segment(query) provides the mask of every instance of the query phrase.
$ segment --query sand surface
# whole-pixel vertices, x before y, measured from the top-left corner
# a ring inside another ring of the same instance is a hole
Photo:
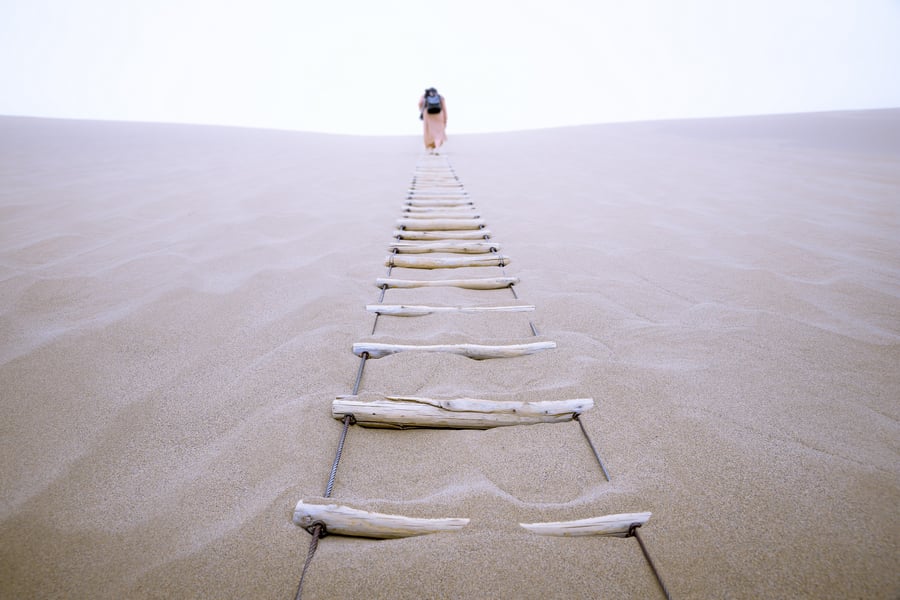
[[[368,362],[360,391],[421,395],[535,399],[593,397],[598,406],[582,418],[613,478],[606,483],[576,423],[474,431],[390,431],[350,428],[333,499],[359,508],[424,517],[469,517],[463,532],[390,541],[325,537],[310,568],[303,598],[661,598],[635,539],[543,538],[520,530],[518,522],[553,521],[624,512],[653,511],[641,534],[674,598],[897,598],[900,585],[900,110],[802,115],[593,126],[504,134],[453,136],[444,152],[512,262],[505,272],[522,278],[517,292],[535,313],[380,319],[375,335],[365,305],[376,301],[387,246],[415,165],[425,158],[419,138],[369,138],[224,128],[0,118],[0,598],[293,598],[310,537],[290,521],[297,500],[322,496],[342,426],[330,416],[331,399],[352,389],[359,361],[349,350],[356,341],[511,343],[533,341],[528,320],[559,349],[522,358],[486,361],[434,354],[405,354]],[[390,291],[385,302],[509,302],[510,292]],[[500,274],[491,269],[463,269],[454,276]],[[398,277],[445,277],[394,269]]]

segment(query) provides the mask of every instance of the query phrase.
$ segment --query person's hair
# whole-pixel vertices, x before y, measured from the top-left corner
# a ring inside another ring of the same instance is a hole
[[[432,88],[427,88],[425,91],[425,93],[426,97],[429,93],[430,92],[434,92],[435,95],[438,95],[437,92],[436,88],[430,87]]]

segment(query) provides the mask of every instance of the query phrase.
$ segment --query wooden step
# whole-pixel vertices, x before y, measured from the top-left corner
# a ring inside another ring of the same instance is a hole
[[[413,255],[391,254],[384,261],[385,266],[416,269],[441,269],[475,267],[501,267],[510,264],[510,259],[506,256],[495,254],[484,256],[436,257],[425,255]]]
[[[454,200],[450,199],[436,200],[423,200],[407,200],[404,204],[405,207],[410,208],[424,209],[443,208],[463,208],[465,207],[474,208],[474,204],[472,201],[464,200]]]
[[[382,287],[402,289],[433,287],[454,287],[473,290],[490,290],[507,288],[520,282],[518,277],[495,277],[489,278],[448,279],[444,280],[410,280],[390,278],[376,278],[376,287]]]
[[[471,215],[477,212],[473,204],[469,203],[446,206],[432,206],[404,205],[402,208],[403,216],[407,216],[407,214],[419,214],[447,212],[454,214]]]
[[[420,231],[443,230],[476,230],[484,227],[484,221],[477,219],[402,219],[397,222],[397,226],[402,229]]]
[[[475,306],[441,306],[376,304],[366,306],[366,311],[382,315],[406,317],[421,316],[437,313],[463,313],[472,314],[488,312],[528,312],[536,310],[534,305]]]
[[[465,254],[486,254],[500,250],[499,244],[487,241],[468,241],[464,240],[452,241],[396,241],[389,246],[389,250],[395,250],[400,254],[448,253]]]
[[[404,219],[477,219],[482,216],[475,210],[462,211],[442,210],[431,210],[429,211],[404,211],[402,215]]]
[[[431,231],[425,230],[421,231],[409,230],[393,230],[393,237],[405,240],[430,241],[474,239],[482,239],[489,238],[492,233],[488,228],[474,230],[452,231],[447,230],[441,231]]]
[[[429,428],[488,429],[497,427],[566,422],[594,406],[593,399],[552,400],[531,402],[511,401],[494,401],[467,398],[445,399],[367,394],[363,396],[345,395],[339,396],[333,401],[332,412],[335,419],[342,420],[348,414],[353,415],[356,425],[379,428]]]
[[[321,522],[328,534],[381,539],[392,539],[437,533],[458,531],[468,525],[470,519],[462,518],[444,518],[432,519],[418,518],[365,511],[338,504],[317,504],[301,500],[296,505],[293,516],[293,522],[298,526],[308,529]]]
[[[365,352],[371,360],[403,352],[436,352],[460,355],[476,360],[483,360],[497,358],[507,358],[518,357],[556,348],[556,343],[551,341],[520,344],[501,345],[455,344],[418,345],[365,342],[354,343],[351,350],[359,357]]]
[[[540,535],[570,537],[593,535],[604,535],[626,537],[633,525],[643,525],[648,521],[652,513],[647,512],[639,513],[623,513],[572,521],[520,524],[520,526],[532,532]]]

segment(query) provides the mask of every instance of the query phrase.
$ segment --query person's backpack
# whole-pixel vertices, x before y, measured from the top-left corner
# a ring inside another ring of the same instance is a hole
[[[436,95],[435,96],[431,96],[425,95],[425,108],[427,113],[431,114],[435,114],[440,113],[442,108],[440,96]]]

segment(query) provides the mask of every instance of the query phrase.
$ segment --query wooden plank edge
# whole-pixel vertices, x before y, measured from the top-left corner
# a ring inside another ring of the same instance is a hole
[[[648,512],[624,513],[571,521],[535,523],[520,523],[520,526],[533,533],[540,535],[570,537],[593,535],[626,536],[633,525],[644,525],[649,519],[652,513]]]
[[[399,254],[425,254],[438,253],[461,254],[488,254],[498,252],[501,248],[500,244],[487,241],[471,240],[455,240],[453,241],[398,241],[390,244],[389,250],[395,250]]]
[[[446,313],[457,312],[465,314],[474,314],[484,312],[530,312],[536,310],[534,305],[475,306],[441,306],[375,304],[366,306],[366,310],[380,315],[406,317],[423,316],[438,313]]]
[[[411,255],[403,254],[391,254],[385,258],[384,265],[389,267],[427,269],[459,268],[472,267],[501,267],[509,265],[511,261],[508,256],[498,254],[482,255],[473,255],[446,257],[436,257],[428,255],[416,254]]]
[[[372,400],[370,393],[365,400],[353,395],[339,396],[332,402],[332,416],[340,421],[347,415],[353,415],[355,424],[366,427],[403,429],[414,428],[486,429],[499,427],[567,422],[594,406],[593,399],[552,400],[531,402],[511,401],[493,401],[468,398],[438,399],[411,397],[385,396]]]
[[[354,343],[352,347],[354,354],[360,356],[365,352],[369,358],[376,359],[398,353],[409,351],[450,353],[477,360],[518,357],[556,348],[556,343],[551,341],[520,344],[502,345],[459,344],[427,345],[414,345],[362,342]]]
[[[449,279],[445,280],[407,280],[391,278],[377,278],[375,284],[379,288],[385,286],[389,288],[406,289],[425,287],[457,287],[465,289],[482,290],[503,289],[519,283],[519,277],[500,277],[494,278]]]
[[[294,510],[293,521],[298,527],[309,528],[318,523],[323,524],[328,534],[379,539],[392,539],[445,532],[457,531],[467,526],[470,520],[466,518],[447,518],[427,519],[365,511],[338,504],[312,504],[300,499]]]
[[[482,240],[491,236],[493,232],[486,228],[475,230],[452,231],[448,230],[404,230],[398,229],[393,231],[392,237],[402,240],[415,241],[436,241],[459,240]]]

